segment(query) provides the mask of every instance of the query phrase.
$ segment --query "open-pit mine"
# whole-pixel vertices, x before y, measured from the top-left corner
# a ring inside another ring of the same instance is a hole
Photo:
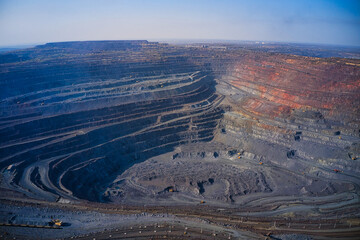
[[[297,47],[296,55],[291,54],[291,48],[280,45],[258,47],[254,44],[198,44],[180,45],[143,41],[89,41],[52,43],[0,54],[0,239],[78,238],[83,239],[342,239],[360,239],[360,61],[358,57],[332,55],[324,50],[316,52],[313,48]]]

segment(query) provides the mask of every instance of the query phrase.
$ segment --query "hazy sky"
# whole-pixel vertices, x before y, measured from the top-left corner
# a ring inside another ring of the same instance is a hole
[[[324,43],[360,46],[360,0],[224,0],[147,0],[46,0],[0,0],[0,46],[61,41],[86,40],[155,39],[218,39],[241,40],[284,41],[291,42]]]

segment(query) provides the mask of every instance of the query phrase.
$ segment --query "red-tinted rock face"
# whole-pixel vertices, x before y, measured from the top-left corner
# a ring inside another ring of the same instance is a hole
[[[273,117],[288,113],[292,109],[299,109],[303,110],[315,108],[323,111],[328,117],[349,117],[355,113],[357,117],[359,116],[360,92],[360,61],[339,59],[324,59],[296,56],[292,56],[260,54],[254,54],[238,60],[230,71],[230,83],[234,86],[246,92],[251,93],[253,97],[247,99],[243,104],[244,108],[255,113],[265,115],[269,115]]]

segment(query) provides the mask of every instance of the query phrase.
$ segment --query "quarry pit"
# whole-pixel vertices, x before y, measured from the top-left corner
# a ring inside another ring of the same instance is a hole
[[[1,223],[44,225],[51,217],[62,218],[71,225],[60,229],[17,228],[10,226],[0,226],[1,237],[5,239],[14,237],[34,239],[41,234],[43,238],[86,238],[108,239],[110,235],[120,239],[178,238],[203,239],[324,239],[330,238],[355,239],[360,233],[360,174],[360,59],[316,56],[311,52],[295,55],[282,52],[270,52],[239,45],[175,45],[144,41],[89,41],[53,43],[0,54],[0,199]]]

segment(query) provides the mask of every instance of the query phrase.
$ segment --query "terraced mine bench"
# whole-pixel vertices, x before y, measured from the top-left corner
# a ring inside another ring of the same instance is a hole
[[[253,218],[261,216],[278,220],[282,218],[311,219],[331,230],[326,221],[335,221],[340,232],[358,231],[359,222],[353,220],[359,218],[360,154],[360,63],[358,59],[312,57],[315,49],[302,49],[299,55],[288,55],[288,47],[262,48],[235,44],[213,45],[209,47],[173,45],[143,41],[91,41],[81,42],[52,43],[0,54],[0,161],[2,198],[25,196],[30,199],[69,204],[85,201],[142,206],[190,206],[191,210],[202,206],[230,208],[232,213]],[[268,223],[255,230],[264,233],[271,227]],[[316,234],[320,234],[311,223],[305,222]],[[274,230],[285,231],[286,227],[280,226]],[[345,231],[348,220],[352,226]],[[292,228],[298,230],[302,222]]]

